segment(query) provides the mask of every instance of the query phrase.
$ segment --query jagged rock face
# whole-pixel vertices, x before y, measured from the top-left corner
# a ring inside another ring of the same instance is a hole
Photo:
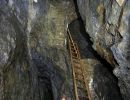
[[[66,34],[67,21],[68,23],[76,17],[72,7],[73,3],[72,1],[62,0],[34,0],[36,1],[30,0],[0,0],[0,19],[1,17],[0,25],[0,100],[54,100],[59,100],[64,94],[68,100],[72,98],[70,89],[72,86],[70,88],[70,68],[68,63],[66,47],[66,37],[65,32]],[[67,16],[71,11],[74,13],[70,14],[68,20]],[[72,9],[67,12],[69,8]]]
[[[114,73],[118,79],[120,88],[122,95],[125,100],[129,100],[130,96],[129,93],[130,95],[130,59],[130,44],[129,25],[130,5],[130,1],[128,0],[94,0],[96,1],[90,0],[77,0],[77,4],[79,9],[80,14],[84,22],[86,29],[86,30],[90,36],[92,41],[93,41],[93,48],[104,58],[114,67],[117,67],[114,69]]]

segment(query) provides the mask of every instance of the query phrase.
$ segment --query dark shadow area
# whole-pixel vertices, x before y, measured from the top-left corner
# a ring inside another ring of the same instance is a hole
[[[85,27],[83,23],[83,20],[80,18],[78,18],[78,19],[72,22],[69,26],[69,28],[72,34],[71,34],[75,42],[76,41],[79,45],[80,43],[79,48],[81,52],[81,56],[83,59],[87,58],[91,58],[91,59],[95,58],[99,60],[110,72],[112,72],[114,68],[104,59],[92,48],[93,43],[92,42],[90,39],[90,37],[88,33],[86,32]],[[82,41],[83,40],[85,41]]]
[[[122,97],[121,92],[120,94],[120,90],[118,86],[118,81],[116,77],[112,74],[105,68],[100,64],[96,64],[94,67],[94,73],[93,82],[96,87],[95,86],[94,90],[97,95],[99,99],[100,98],[99,100],[101,100],[101,98],[104,98],[104,100],[123,100]]]
[[[32,59],[37,69],[38,73],[38,84],[39,94],[40,100],[56,100],[53,98],[57,98],[57,100],[59,99],[61,94],[60,95],[62,85],[64,81],[64,77],[60,74],[63,73],[63,70],[56,68],[57,65],[56,65],[48,58],[42,56],[35,51],[32,55],[33,55],[33,59]],[[54,87],[60,91],[56,91],[59,93],[54,93],[54,90],[53,92],[54,86],[53,88],[54,84],[56,87]],[[57,97],[55,97],[55,94],[57,94]],[[56,85],[59,84],[61,85]],[[53,83],[53,87],[52,85]]]
[[[47,65],[43,63],[40,63],[42,62],[38,59],[33,59],[34,62],[37,68],[38,72],[38,84],[39,94],[40,100],[54,100],[53,96],[52,87],[51,81],[50,78],[51,80],[50,75],[51,73],[50,72],[47,68]]]
[[[75,11],[78,17],[78,18],[82,18],[81,17],[78,7],[77,0],[73,0],[74,2],[75,7]]]

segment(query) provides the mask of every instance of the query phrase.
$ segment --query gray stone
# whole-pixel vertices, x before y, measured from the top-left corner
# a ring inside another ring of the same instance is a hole
[[[129,53],[130,49],[129,42],[130,41],[129,34],[129,26],[130,28],[129,21],[129,17],[130,1],[128,0],[95,0],[97,1],[89,0],[77,0],[78,4],[79,11],[84,22],[86,26],[86,30],[92,39],[94,49],[105,59],[114,67],[116,67],[114,71],[115,76],[118,78],[119,82],[119,86],[124,99],[125,100],[129,100],[130,96],[129,93],[130,95],[130,78],[129,80],[130,72],[130,64]],[[113,61],[116,60],[116,62]],[[126,75],[127,73],[127,77]]]

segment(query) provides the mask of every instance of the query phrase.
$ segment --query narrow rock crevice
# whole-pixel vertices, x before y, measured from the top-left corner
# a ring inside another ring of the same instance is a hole
[[[106,68],[105,70],[107,70],[109,75],[111,76],[113,80],[109,80],[112,81],[114,80],[115,82],[114,83],[115,87],[114,87],[118,93],[120,100],[122,100],[122,98],[120,90],[118,86],[118,81],[117,77],[113,74],[114,67],[108,62],[107,61],[107,60],[101,57],[100,54],[96,53],[98,52],[94,50],[92,46],[93,44],[92,40],[91,42],[91,37],[89,35],[86,31],[85,29],[85,25],[84,21],[83,21],[78,8],[77,2],[78,1],[74,0],[75,6],[75,10],[77,14],[78,18],[77,20],[78,20],[80,25],[79,25],[78,29],[79,27],[80,33],[84,38],[88,44],[87,48],[88,50],[88,52],[85,52],[81,54],[81,56],[85,54],[86,53],[87,53],[91,52],[94,57],[95,58],[102,64],[104,68],[101,67],[100,70],[104,70],[103,69]],[[73,21],[70,25],[70,29],[72,32],[72,33],[76,32],[76,28],[75,30],[71,24],[74,24],[75,21]],[[86,59],[89,59],[93,56],[86,56]],[[114,59],[116,61],[113,61],[117,64],[115,65],[118,65],[117,61]],[[73,36],[74,39],[76,36],[75,37],[73,33],[72,37]],[[77,36],[77,38],[81,37],[79,36]],[[82,48],[81,51],[82,53]],[[100,83],[103,84],[105,83]],[[78,30],[77,32],[79,32]],[[78,39],[76,40],[78,41]],[[79,43],[78,45],[80,45]],[[99,70],[98,68],[97,70]],[[100,78],[99,79],[100,81]]]
[[[92,43],[91,38],[87,32],[86,32],[84,23],[81,17],[80,13],[78,9],[77,1],[75,0],[74,0],[75,6],[75,10],[78,16],[78,19],[76,20],[79,20],[80,26],[79,28],[82,35],[89,44],[88,49],[89,47],[89,51],[91,51],[96,58],[104,65],[105,65],[106,68],[112,73],[113,73],[113,68],[114,70],[113,65],[112,67],[110,63],[109,63],[97,53],[98,52],[94,50],[92,46],[93,45],[93,41]],[[73,23],[72,21],[71,23]],[[115,61],[116,63],[116,60]],[[118,63],[117,62],[117,64],[118,64]]]
[[[39,59],[33,58],[33,61],[36,67],[37,67],[37,71],[38,77],[37,75],[38,81],[38,89],[39,93],[38,91],[39,95],[39,100],[44,100],[42,99],[47,100],[54,100],[52,88],[51,75],[52,72],[49,70],[47,65],[43,63],[42,59]]]
[[[99,99],[100,100],[104,94],[105,98],[107,98],[113,100],[122,100],[121,93],[120,95],[120,90],[118,86],[118,82],[117,77],[114,76],[113,71],[113,67],[104,59],[92,48],[92,41],[91,41],[89,36],[86,32],[84,26],[84,25],[81,18],[78,18],[78,19],[69,24],[69,28],[72,34],[71,34],[74,40],[78,45],[80,50],[81,55],[81,59],[94,59],[98,61],[98,63],[94,66],[90,66],[91,68],[89,69],[93,69],[94,67],[94,75],[93,80],[95,83],[93,84],[97,84],[98,87],[96,88],[95,86],[95,95],[98,95]],[[113,96],[115,92],[116,93],[115,96],[116,99],[112,99]],[[101,90],[100,84],[102,84],[102,88]],[[111,92],[111,94],[107,95],[106,94],[108,93]],[[105,90],[106,86],[108,89]],[[88,75],[87,77],[92,77]],[[113,94],[111,91],[114,91]],[[98,93],[101,92],[101,95]],[[108,80],[110,81],[107,81]],[[110,90],[109,89],[110,87]]]

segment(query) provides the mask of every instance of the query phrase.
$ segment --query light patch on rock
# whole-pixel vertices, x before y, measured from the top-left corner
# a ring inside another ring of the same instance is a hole
[[[67,40],[65,38],[65,46],[67,44]]]
[[[2,61],[1,59],[0,63],[5,64],[7,62],[8,58],[8,54],[4,52],[1,56],[2,56]]]
[[[62,35],[61,31],[60,34],[61,35]]]
[[[68,22],[67,24],[67,30],[68,28]]]
[[[39,0],[34,0],[35,3],[39,2],[37,1]]]
[[[28,27],[27,28],[30,33],[31,29],[32,22],[36,17],[36,15],[38,11],[38,9],[34,8],[33,3],[33,1],[29,1],[29,7],[28,11],[29,9],[28,14]]]
[[[93,79],[91,77],[89,84],[89,88],[92,89]]]
[[[8,5],[9,3],[9,5],[11,8],[13,4],[13,0],[9,0]]]
[[[64,98],[63,96],[61,100],[66,100],[65,97]]]
[[[123,5],[125,0],[116,0],[119,5],[122,6]]]

